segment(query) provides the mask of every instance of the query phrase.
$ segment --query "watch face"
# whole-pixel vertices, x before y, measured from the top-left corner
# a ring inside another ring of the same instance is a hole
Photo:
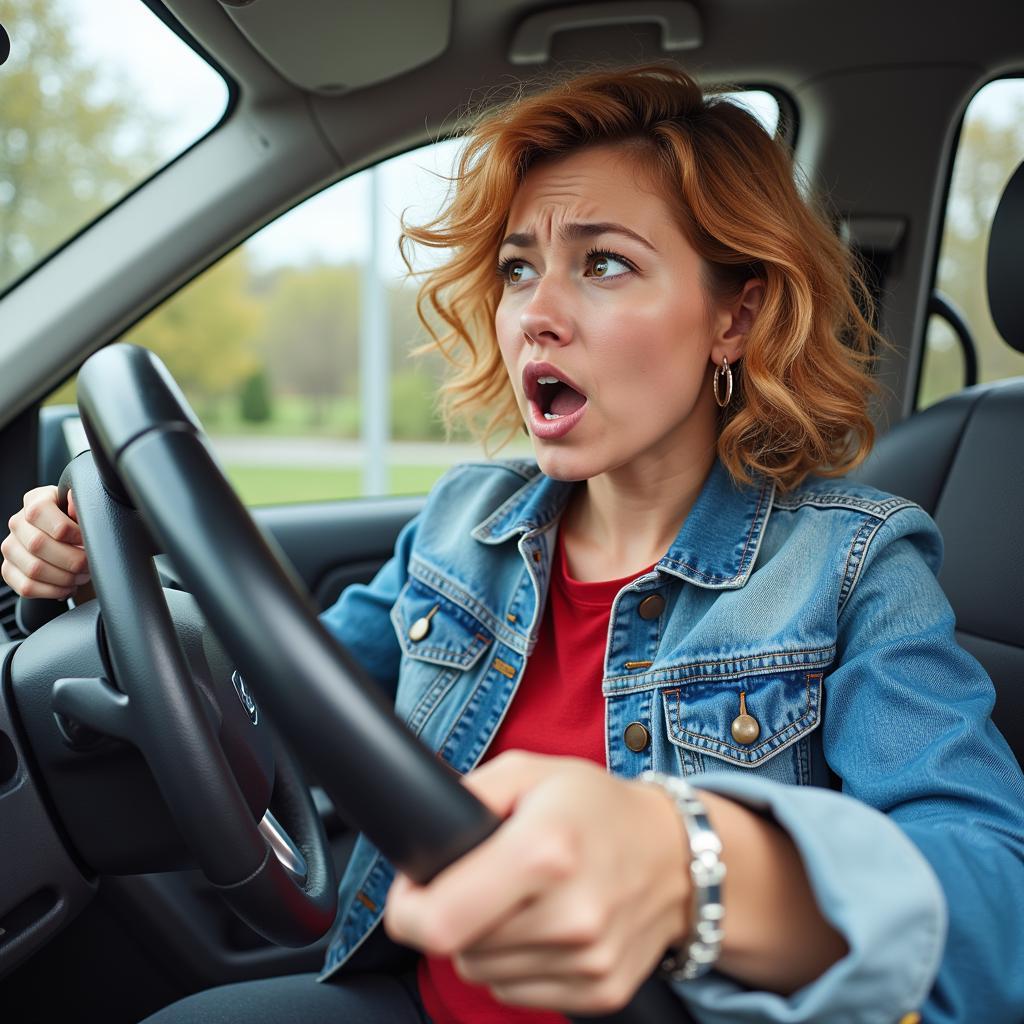
[[[0,66],[6,61],[10,53],[11,44],[9,35],[1,23],[0,26]]]

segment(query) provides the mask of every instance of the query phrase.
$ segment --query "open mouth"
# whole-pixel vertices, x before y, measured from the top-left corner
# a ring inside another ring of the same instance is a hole
[[[558,368],[546,363],[528,363],[523,374],[524,393],[529,405],[531,429],[535,436],[547,439],[559,437],[568,432],[582,416],[588,401],[587,396]]]
[[[550,375],[537,378],[537,393],[536,402],[545,420],[552,420],[572,414],[581,408],[586,403],[586,397],[569,384],[555,376]]]

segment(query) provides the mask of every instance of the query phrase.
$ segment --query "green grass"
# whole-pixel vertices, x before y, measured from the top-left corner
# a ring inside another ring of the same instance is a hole
[[[233,398],[200,406],[200,414],[205,428],[214,433],[304,437],[321,436],[336,438],[356,438],[359,434],[360,416],[358,400],[348,397],[340,397],[325,402],[322,409],[322,418],[318,420],[314,413],[315,407],[313,401],[301,396],[281,396],[273,400],[273,416],[263,423],[251,423],[241,418],[237,401]]]
[[[244,502],[249,505],[261,505],[333,500],[362,496],[362,469],[357,467],[332,469],[326,468],[240,466],[226,465],[226,473]],[[449,466],[394,465],[389,467],[388,494],[425,494]]]
[[[197,406],[205,429],[214,434],[284,437],[323,437],[337,439],[357,439],[360,434],[361,413],[358,399],[351,397],[338,397],[323,403],[318,418],[314,402],[305,396],[277,396],[273,401],[271,418],[264,422],[253,423],[241,418],[237,400],[232,398]],[[433,398],[399,393],[393,395],[391,432],[394,439],[431,441],[444,440],[445,433],[440,421],[433,411]],[[457,439],[467,439],[468,433],[456,431]]]

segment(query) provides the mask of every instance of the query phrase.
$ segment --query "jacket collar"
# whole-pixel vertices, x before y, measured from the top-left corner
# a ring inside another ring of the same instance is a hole
[[[561,482],[545,476],[538,470],[532,478],[470,532],[472,537],[486,544],[499,544],[519,534],[539,533],[560,517],[575,486],[573,482]]]
[[[749,486],[737,486],[717,459],[693,507],[668,551],[658,563],[657,568],[699,586],[714,589],[736,589],[746,584],[755,562],[763,533],[774,500],[775,484],[769,477],[756,478]],[[560,518],[575,484],[554,480],[538,473],[473,530],[471,535],[483,544],[499,544],[517,535],[541,532]]]

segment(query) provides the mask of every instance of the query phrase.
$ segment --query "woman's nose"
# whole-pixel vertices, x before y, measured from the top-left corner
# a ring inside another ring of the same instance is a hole
[[[548,279],[542,279],[536,286],[529,302],[522,311],[520,318],[520,326],[526,338],[532,343],[563,345],[571,341],[573,336],[572,317],[564,296],[560,296],[556,284]]]

